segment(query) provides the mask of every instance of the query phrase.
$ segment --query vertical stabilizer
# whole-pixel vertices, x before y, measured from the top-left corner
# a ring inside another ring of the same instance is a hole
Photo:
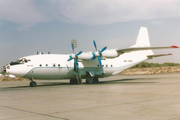
[[[132,48],[135,47],[133,48],[137,47],[135,48],[140,47],[150,47],[150,42],[147,28],[145,27],[141,27],[137,38],[136,44],[130,47]],[[154,54],[152,50],[146,50],[142,52],[146,55],[153,55]]]
[[[150,45],[149,37],[147,28],[145,27],[141,27],[137,38],[136,44],[131,47],[149,47]]]

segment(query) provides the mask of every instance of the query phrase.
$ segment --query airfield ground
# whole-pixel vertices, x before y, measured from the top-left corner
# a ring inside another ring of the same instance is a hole
[[[120,75],[102,79],[100,79],[100,83],[96,84],[92,84],[72,85],[67,80],[57,81],[47,81],[43,80],[41,81],[37,80],[38,86],[36,87],[29,87],[29,81],[12,81],[0,82],[0,120],[180,120],[180,73],[173,73],[169,74],[143,75]]]

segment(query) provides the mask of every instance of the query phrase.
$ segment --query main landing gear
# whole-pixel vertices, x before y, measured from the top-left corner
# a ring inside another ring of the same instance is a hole
[[[87,78],[86,81],[87,84],[95,83],[99,83],[99,79],[97,78]]]
[[[82,79],[76,80],[78,79],[70,79],[70,83],[73,84],[81,84],[82,83]]]
[[[97,78],[87,78],[86,81],[87,84],[98,83],[99,83],[99,79]],[[78,80],[74,78],[75,79],[70,79],[70,84],[81,84],[82,83],[82,79],[78,79]],[[78,83],[78,81],[79,81],[79,82]]]
[[[31,80],[30,85],[32,87],[36,87],[37,85],[37,84],[34,80],[33,78],[29,79]]]

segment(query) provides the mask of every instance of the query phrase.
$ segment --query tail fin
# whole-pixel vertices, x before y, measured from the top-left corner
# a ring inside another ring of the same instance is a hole
[[[148,31],[146,27],[141,27],[137,38],[136,44],[131,47],[150,47],[150,43],[149,38]]]
[[[131,46],[131,48],[144,47],[150,47],[150,42],[147,28],[145,27],[141,27],[138,35],[137,40],[135,45]],[[153,51],[151,50],[147,50],[143,51],[145,53],[143,54],[150,55],[154,55]]]

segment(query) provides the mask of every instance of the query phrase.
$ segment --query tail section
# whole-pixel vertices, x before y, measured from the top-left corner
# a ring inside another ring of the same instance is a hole
[[[144,47],[150,47],[150,42],[147,28],[145,27],[141,27],[138,35],[137,40],[135,45],[131,46],[131,48]],[[151,51],[153,50],[143,50],[143,53],[146,55],[153,55],[155,54]]]
[[[150,43],[149,38],[148,31],[146,27],[141,27],[137,38],[136,44],[131,47],[150,47]]]

